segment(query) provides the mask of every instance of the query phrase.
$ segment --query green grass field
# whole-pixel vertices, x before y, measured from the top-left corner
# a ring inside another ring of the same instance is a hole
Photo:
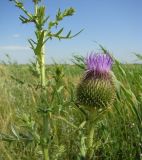
[[[9,65],[0,65],[0,130],[1,134],[0,138],[4,140],[0,142],[0,160],[43,160],[42,150],[33,139],[33,135],[38,142],[39,138],[39,133],[41,132],[42,124],[40,114],[37,114],[38,109],[42,101],[42,104],[52,109],[49,122],[49,153],[51,160],[82,160],[81,155],[85,138],[87,127],[85,124],[85,116],[74,103],[76,92],[76,87],[83,71],[79,67],[71,65],[58,65],[46,66],[46,74],[47,84],[46,93],[40,98],[40,90],[38,78],[34,75],[33,71],[30,70],[28,65],[22,65],[13,64]],[[117,79],[116,84],[116,98],[113,106],[104,114],[100,117],[95,124],[94,151],[94,160],[142,160],[142,65],[123,65],[118,63],[113,66],[114,73]],[[30,131],[34,131],[32,136]]]

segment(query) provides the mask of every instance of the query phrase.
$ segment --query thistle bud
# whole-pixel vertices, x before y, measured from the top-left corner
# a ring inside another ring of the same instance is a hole
[[[81,105],[86,106],[91,108],[100,109],[108,107],[110,105],[112,105],[115,95],[115,89],[112,76],[111,73],[111,69],[113,61],[109,54],[91,54],[85,59],[86,63],[86,70],[84,74],[82,79],[77,88],[77,102]]]

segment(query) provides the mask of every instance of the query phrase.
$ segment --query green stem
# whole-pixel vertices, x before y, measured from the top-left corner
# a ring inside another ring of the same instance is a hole
[[[48,130],[48,115],[47,112],[44,116],[43,114],[43,145],[42,143],[43,147],[42,145],[43,149],[44,160],[49,160],[49,156],[48,145],[48,133],[49,135]]]
[[[44,148],[43,151],[44,156],[44,160],[49,160],[48,147],[46,148]]]
[[[94,131],[95,129],[93,121],[94,122],[95,115],[93,112],[90,116],[90,119],[88,121],[88,127],[89,125],[88,132],[89,130],[87,137],[87,144],[86,142],[87,147],[87,151],[86,156],[87,160],[91,160],[93,156],[94,151],[93,147],[94,148],[93,146],[94,142],[93,144],[94,140],[93,142],[94,136]]]
[[[91,160],[91,159],[93,155],[94,149],[93,150],[93,145],[94,131],[94,126],[91,126],[87,139],[87,156],[85,156],[89,159],[87,160]]]
[[[43,145],[42,143],[43,150],[44,160],[49,160],[49,156],[48,145],[49,138],[48,125],[48,113],[44,113],[43,116],[43,138],[42,136],[43,140]],[[41,94],[42,94],[46,93],[45,88],[46,83],[45,74],[45,53],[44,44],[41,49],[40,58],[40,62],[39,60],[40,66],[40,71],[41,87]]]
[[[45,56],[44,47],[43,45],[41,54],[41,58],[40,61],[41,59],[40,66],[41,80],[41,84],[42,88],[44,88],[46,84],[45,75]]]
[[[43,145],[43,148],[44,160],[49,160],[49,156],[48,145],[48,134],[49,136],[48,129],[48,113],[45,114],[47,115],[43,115],[43,138],[45,141],[45,145]],[[41,72],[40,70],[41,76],[41,82],[42,92],[46,91],[44,89],[46,84],[45,73],[45,57],[44,46],[42,47],[41,62],[41,67],[40,65]]]

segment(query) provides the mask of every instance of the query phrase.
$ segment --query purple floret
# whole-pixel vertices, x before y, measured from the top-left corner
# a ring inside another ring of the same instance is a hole
[[[104,74],[108,73],[111,69],[113,62],[113,61],[109,54],[101,54],[91,53],[91,54],[87,56],[86,61],[87,68],[87,72],[94,72],[96,74]]]

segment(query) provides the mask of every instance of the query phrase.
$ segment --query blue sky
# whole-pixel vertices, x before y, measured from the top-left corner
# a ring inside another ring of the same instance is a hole
[[[85,29],[80,35],[70,40],[64,40],[60,41],[56,40],[48,41],[46,47],[46,62],[51,63],[53,59],[58,62],[68,62],[72,57],[72,55],[77,54],[85,56],[88,53],[92,51],[98,52],[100,51],[99,47],[95,42],[95,41],[100,44],[107,48],[116,58],[123,62],[132,62],[136,59],[133,54],[133,52],[142,53],[142,0],[43,0],[46,6],[47,12],[53,20],[59,7],[62,10],[69,7],[73,7],[76,9],[76,13],[72,17],[68,17],[63,20],[59,26],[59,28],[63,27],[65,28],[64,33],[66,34],[70,29],[74,34],[82,29]],[[18,18],[20,14],[24,15],[19,9],[15,7],[13,3],[6,0],[1,0],[0,11],[0,60],[4,59],[5,54],[8,53],[11,57],[19,63],[28,63],[34,56],[33,52],[29,49],[29,45],[27,39],[34,37],[34,26],[30,24],[26,25],[21,23]],[[32,0],[23,0],[25,3],[25,7],[30,11],[32,11]]]

